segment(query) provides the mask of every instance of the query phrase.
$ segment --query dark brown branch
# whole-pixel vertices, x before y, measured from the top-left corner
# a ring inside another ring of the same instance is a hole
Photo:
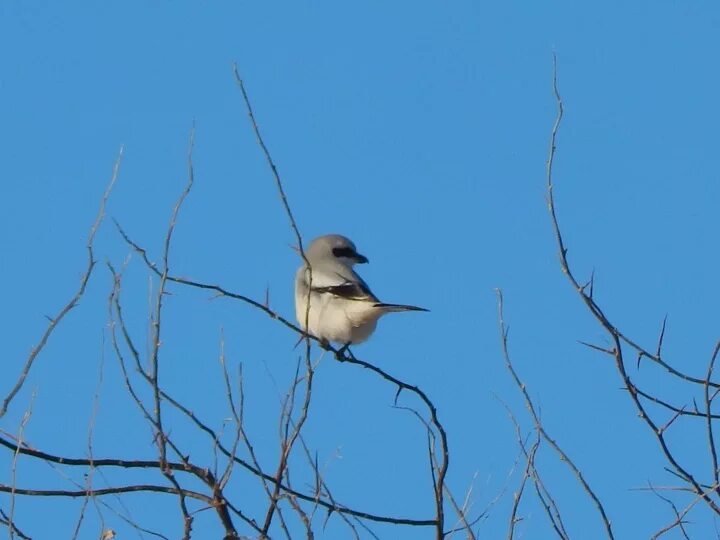
[[[0,524],[7,526],[12,532],[14,534],[18,536],[24,540],[32,540],[32,538],[21,531],[13,520],[12,521],[2,509],[0,509]]]
[[[308,495],[293,489],[286,485],[281,483],[282,490],[308,502],[312,502],[324,507],[330,512],[337,512],[372,521],[404,525],[421,526],[435,526],[435,520],[418,520],[406,518],[398,518],[373,514],[352,509],[348,507],[319,499],[313,495]],[[259,465],[255,466],[235,456],[221,443],[218,435],[206,424],[199,420],[195,414],[163,392],[163,398],[172,404],[197,426],[200,430],[208,435],[223,455],[233,460],[239,465],[255,475],[274,484],[275,477],[262,471]]]
[[[157,532],[142,527],[130,517],[130,511],[120,495],[116,494],[112,497],[127,515],[124,515],[106,502],[101,498],[94,498],[92,499],[96,506],[102,506],[113,513],[116,516],[138,532],[146,533],[152,536],[165,540],[169,540],[167,537]],[[66,478],[72,484],[81,489],[88,489],[81,484],[73,479],[62,471],[60,465],[50,462],[46,462],[48,466]],[[107,485],[109,482],[103,472],[102,468],[95,469],[95,473],[103,478],[103,480]]]
[[[19,446],[15,443],[0,437],[0,446],[6,447],[11,451],[30,456],[54,463],[71,466],[88,466],[92,464],[95,468],[108,467],[160,469],[161,465],[158,460],[129,460],[110,458],[95,458],[91,460],[82,458],[74,458],[59,456],[36,450],[26,446]],[[282,490],[300,499],[317,504],[332,512],[341,513],[372,521],[392,524],[416,526],[435,526],[435,520],[420,520],[378,515],[353,509],[339,504],[329,503],[312,495],[308,495],[290,488],[283,484]],[[223,446],[219,443],[219,448],[222,453],[250,472],[271,482],[275,480],[272,475],[267,474],[241,459],[234,456]],[[205,470],[198,467],[193,472],[191,464],[168,461],[167,467],[175,471],[188,471],[199,474]],[[219,441],[218,436],[208,427],[195,418],[195,423],[215,440]]]
[[[687,416],[705,419],[707,418],[707,413],[696,409],[692,410],[685,409],[685,406],[681,407],[678,407],[667,402],[642,390],[635,385],[634,390],[638,395],[667,409],[682,416]],[[713,419],[720,419],[720,415],[716,414],[712,414],[709,416]]]
[[[77,490],[51,490],[20,488],[16,488],[4,484],[0,484],[0,492],[9,493],[13,491],[18,495],[48,497],[65,497],[69,498],[90,497],[96,497],[114,494],[144,492],[152,492],[179,495],[177,489],[173,487],[145,484],[122,486],[90,490],[85,489]],[[202,501],[208,504],[212,504],[212,499],[204,494],[186,489],[182,490],[184,496]]]

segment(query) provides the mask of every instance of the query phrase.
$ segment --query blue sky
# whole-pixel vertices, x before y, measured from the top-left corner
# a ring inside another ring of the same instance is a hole
[[[552,55],[555,51],[566,114],[559,134],[555,181],[558,210],[573,265],[582,279],[595,270],[595,294],[617,325],[652,350],[664,315],[669,314],[665,346],[669,361],[696,375],[703,374],[717,334],[717,205],[720,195],[718,152],[720,7],[710,2],[607,2],[597,6],[574,2],[377,2],[157,3],[7,2],[0,4],[0,152],[0,214],[3,363],[0,387],[3,396],[51,315],[72,295],[85,264],[85,240],[121,145],[125,147],[121,171],[107,210],[157,261],[172,207],[184,185],[189,131],[195,125],[195,186],[181,213],[171,259],[172,272],[262,299],[268,289],[272,308],[292,318],[292,281],[298,262],[293,236],[262,154],[255,142],[231,68],[237,62],[305,239],[332,232],[349,235],[372,262],[360,271],[382,300],[426,306],[432,313],[395,315],[382,320],[373,339],[355,349],[358,356],[425,390],[435,402],[451,439],[450,487],[461,497],[473,481],[473,512],[479,512],[506,490],[478,529],[485,539],[503,536],[519,476],[515,433],[501,402],[508,403],[528,433],[532,424],[502,362],[494,288],[504,291],[512,357],[550,432],[577,463],[606,506],[618,538],[645,538],[673,519],[670,507],[641,487],[678,484],[665,470],[655,440],[638,418],[610,360],[577,342],[608,343],[561,273],[545,201],[544,171],[555,106],[551,90]],[[121,267],[131,253],[108,219],[97,234],[96,255],[99,262],[84,299],[53,336],[0,429],[15,434],[32,399],[32,416],[23,433],[29,444],[49,452],[77,456],[87,455],[88,425],[101,365],[103,373],[93,444],[95,456],[153,458],[152,433],[129,400],[108,341],[107,299],[112,283],[105,261]],[[423,429],[410,414],[391,407],[395,389],[359,369],[324,357],[319,364],[306,435],[338,500],[366,511],[422,518],[431,516]],[[266,468],[276,467],[278,404],[296,367],[295,333],[248,306],[180,287],[170,287],[161,357],[164,385],[217,429],[229,415],[218,360],[222,328],[228,365],[244,367],[247,427]],[[575,537],[604,538],[596,513],[563,465],[545,447],[537,462]],[[71,537],[79,510],[78,502],[17,499],[17,523],[35,538]],[[147,270],[133,254],[125,272],[123,292],[128,322],[140,343],[146,343],[150,287]],[[123,500],[135,520],[174,539],[181,533],[176,501],[131,494]],[[710,481],[703,426],[678,426],[671,441],[705,481]],[[72,482],[53,468],[19,461],[17,486],[68,489]],[[638,374],[643,385],[681,405],[694,396],[647,364]],[[520,513],[522,538],[551,537],[543,512],[530,494]],[[170,415],[173,432],[196,460],[212,465],[208,443]],[[237,472],[238,500],[259,519],[264,509],[258,482]],[[702,506],[689,516],[691,537],[708,538],[717,523]],[[372,525],[380,538],[432,538],[432,532]],[[196,520],[197,537],[217,537],[219,531],[209,511]],[[105,523],[125,539],[138,534],[105,508]],[[91,509],[79,538],[96,538],[102,525]],[[0,454],[0,482],[9,483],[12,455]],[[115,470],[107,484],[130,483],[144,477]],[[342,522],[331,518],[323,537],[343,537]],[[83,470],[68,473],[81,484]]]

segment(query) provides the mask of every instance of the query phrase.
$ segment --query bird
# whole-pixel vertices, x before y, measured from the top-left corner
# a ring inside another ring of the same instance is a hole
[[[314,239],[305,251],[303,263],[296,273],[295,286],[295,304],[296,316],[302,330],[317,338],[325,348],[331,342],[338,343],[344,348],[364,342],[372,335],[380,318],[387,313],[409,311],[430,311],[424,308],[410,305],[383,303],[375,296],[365,282],[353,269],[353,265],[368,263],[368,258],[358,252],[354,243],[347,237],[336,234],[328,234]]]

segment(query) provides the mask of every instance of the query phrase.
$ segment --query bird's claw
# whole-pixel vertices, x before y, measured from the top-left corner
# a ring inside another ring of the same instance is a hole
[[[341,347],[341,348],[337,350],[336,354],[336,358],[340,361],[344,361],[346,353],[347,353],[351,356],[353,355],[352,354],[349,350],[350,343],[346,343],[346,344]]]

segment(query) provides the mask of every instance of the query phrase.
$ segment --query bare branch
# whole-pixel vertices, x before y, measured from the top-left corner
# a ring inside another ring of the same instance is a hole
[[[305,262],[309,266],[304,250],[302,237],[291,209],[281,180],[276,166],[260,132],[247,91],[238,70],[237,64],[233,64],[233,70],[236,82],[240,89],[257,141],[260,146],[274,177],[284,209],[296,238],[301,256]]]
[[[520,521],[516,517],[520,502],[527,480],[532,479],[538,499],[542,505],[551,524],[558,537],[564,540],[569,539],[557,504],[544,484],[535,463],[535,457],[542,441],[540,432],[536,429],[536,440],[529,450],[523,437],[520,426],[512,411],[506,404],[501,402],[506,410],[515,429],[517,442],[526,461],[526,466],[519,489],[515,496],[509,525],[508,540],[513,539],[516,521]]]
[[[434,487],[436,517],[435,522],[437,540],[444,538],[444,491],[445,479],[449,465],[449,454],[447,436],[445,429],[439,420],[436,407],[424,392],[416,386],[404,382],[391,375],[374,365],[356,358],[346,347],[336,351],[331,345],[326,347],[334,353],[337,360],[361,366],[375,373],[384,379],[396,385],[398,389],[395,401],[402,390],[408,390],[421,399],[427,407],[430,414],[430,422],[440,436],[441,463],[438,469]]]
[[[10,519],[8,515],[0,508],[0,524],[7,526],[11,532],[11,533],[16,535],[23,540],[32,540],[32,538],[24,533],[18,528],[16,523]]]
[[[17,492],[15,488],[16,484],[17,463],[20,455],[19,449],[23,442],[25,429],[32,415],[33,404],[36,396],[35,391],[31,396],[29,405],[22,418],[17,437],[18,445],[16,449],[13,453],[11,468],[10,512],[7,520],[10,540],[13,540],[15,531],[14,522],[14,514],[16,501],[15,496]]]
[[[69,498],[94,497],[123,493],[152,492],[179,495],[176,488],[165,486],[146,484],[141,484],[90,490],[83,489],[79,490],[53,490],[39,489],[17,488],[0,483],[0,492],[7,493],[13,492],[17,495],[48,497],[65,497]],[[183,495],[210,504],[212,500],[204,494],[189,490],[183,489]]]
[[[522,394],[527,408],[531,415],[537,431],[548,444],[553,448],[560,458],[570,469],[582,487],[594,504],[600,516],[608,538],[612,540],[614,537],[611,525],[603,505],[584,477],[580,470],[558,444],[546,431],[531,399],[526,386],[519,377],[511,361],[508,346],[508,331],[504,321],[502,291],[497,288],[498,304],[498,315],[503,355],[506,366],[516,385]]]
[[[655,539],[668,532],[674,528],[678,527],[686,540],[690,540],[685,530],[683,518],[684,514],[680,512],[674,502],[670,499],[661,495],[650,483],[649,487],[655,495],[670,506],[675,516],[675,520],[670,524],[654,534],[651,538]],[[699,497],[696,501],[700,501]]]
[[[39,341],[32,349],[15,384],[5,397],[0,408],[0,419],[5,415],[12,401],[23,386],[36,358],[44,348],[48,340],[58,325],[71,310],[76,307],[84,294],[95,265],[93,246],[95,236],[103,220],[107,201],[117,179],[123,155],[123,147],[121,147],[113,169],[111,179],[102,197],[98,213],[89,233],[86,247],[88,255],[86,268],[81,278],[79,288],[65,306],[50,321]]]
[[[657,440],[666,459],[671,465],[675,473],[692,486],[695,493],[700,496],[715,513],[720,514],[720,507],[704,490],[700,484],[687,468],[682,466],[668,446],[663,429],[653,421],[640,399],[636,388],[627,372],[623,350],[623,343],[665,369],[679,379],[708,387],[716,388],[720,385],[709,380],[689,376],[676,370],[656,355],[641,347],[625,335],[611,323],[595,299],[589,296],[578,282],[568,262],[566,248],[557,217],[553,192],[553,181],[552,170],[556,147],[556,136],[563,113],[563,104],[557,86],[557,77],[556,62],[554,62],[553,77],[553,89],[558,109],[558,113],[551,133],[549,154],[547,165],[547,199],[552,225],[560,255],[561,268],[587,308],[612,339],[616,368],[631,399],[640,417],[652,432]]]
[[[661,356],[662,347],[666,329],[667,318],[667,314],[666,314],[663,319],[661,330],[658,341],[658,343],[656,351],[656,357],[660,358]]]
[[[720,352],[720,340],[715,346],[709,362],[706,377],[706,382],[704,390],[705,410],[707,433],[709,448],[712,464],[712,475],[715,486],[720,486],[720,472],[718,469],[718,457],[716,449],[715,439],[713,429],[713,419],[711,410],[713,398],[715,397],[716,393],[711,396],[709,383],[712,378],[715,363]],[[720,495],[720,489],[716,488],[716,492]]]
[[[103,380],[104,365],[105,361],[104,354],[104,334],[101,344],[100,360],[98,370],[98,379],[93,399],[88,427],[87,446],[89,460],[92,462],[93,454],[93,434],[99,407],[99,400],[100,392]],[[90,500],[87,496],[83,501],[72,538],[74,540],[78,538],[85,513],[86,508]],[[85,475],[85,488],[89,490],[92,488],[93,478],[95,470],[91,463],[88,471]],[[101,522],[101,529],[105,529],[103,516],[96,502],[95,505],[96,509]]]

